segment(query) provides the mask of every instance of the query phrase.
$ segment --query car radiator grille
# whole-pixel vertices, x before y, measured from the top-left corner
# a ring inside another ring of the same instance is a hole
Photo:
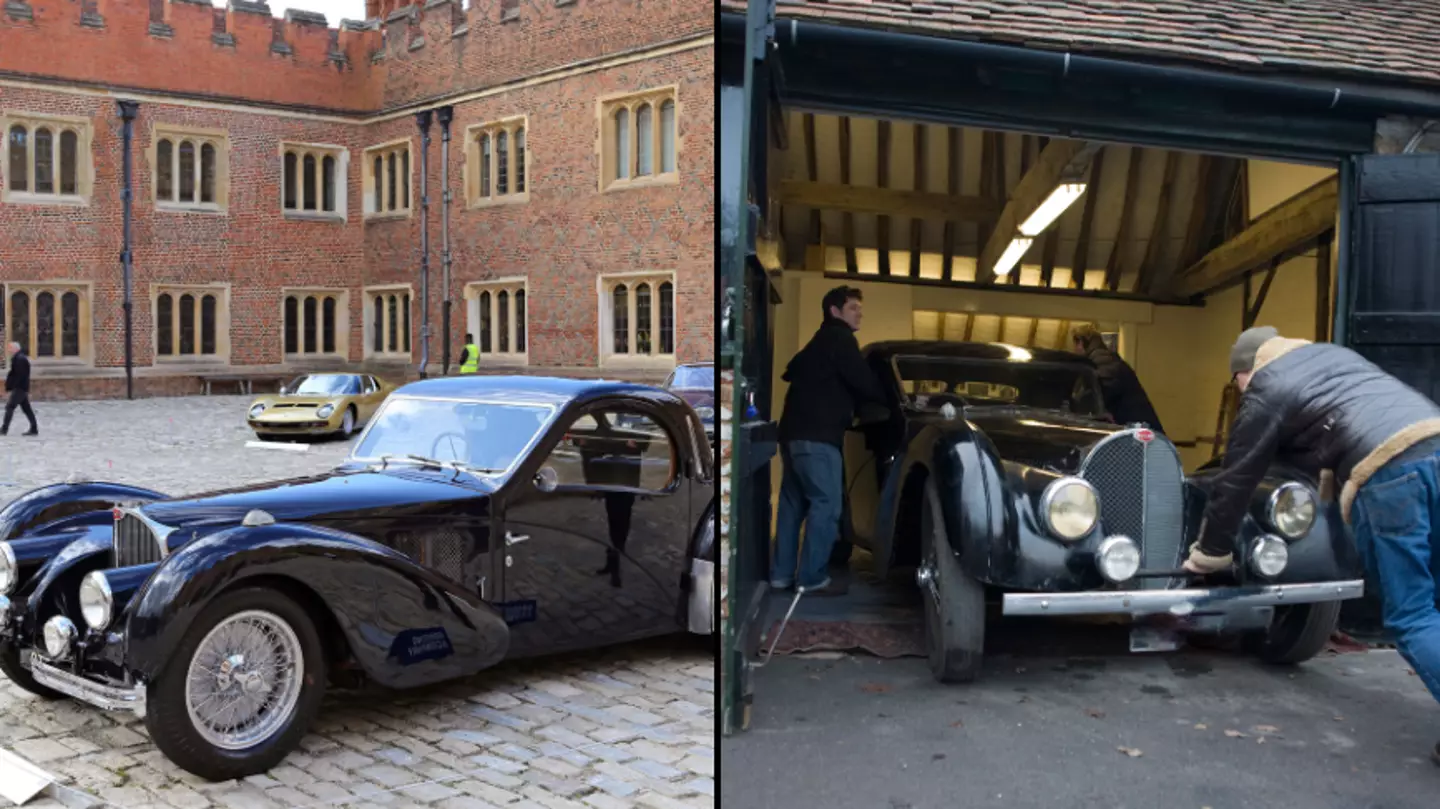
[[[133,514],[127,513],[114,523],[112,543],[116,567],[123,567],[160,562],[164,555],[160,545],[160,540],[145,522]]]
[[[389,543],[394,549],[455,582],[464,582],[464,566],[472,545],[468,533],[444,528],[419,532],[401,531],[390,534]]]
[[[1122,534],[1133,538],[1142,548],[1142,570],[1176,570],[1182,562],[1183,540],[1183,469],[1176,448],[1164,437],[1147,430],[1127,430],[1108,437],[1096,446],[1081,465],[1081,476],[1095,487],[1099,496],[1102,531],[1106,536]],[[1178,585],[1179,579],[1148,578],[1137,581],[1141,589],[1162,589]],[[1147,433],[1153,437],[1146,442],[1137,436]]]

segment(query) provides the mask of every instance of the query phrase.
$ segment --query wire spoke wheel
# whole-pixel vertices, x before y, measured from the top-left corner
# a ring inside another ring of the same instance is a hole
[[[243,750],[263,743],[287,727],[297,707],[305,674],[305,662],[300,640],[290,625],[276,614],[261,610],[247,610],[223,619],[200,642],[190,660],[185,681],[185,703],[192,726],[205,742],[224,750]]]

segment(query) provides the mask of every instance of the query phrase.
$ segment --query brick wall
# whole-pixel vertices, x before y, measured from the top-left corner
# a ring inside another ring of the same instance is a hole
[[[148,3],[114,0],[100,5],[103,29],[80,23],[87,4],[33,7],[33,20],[15,20],[0,10],[0,112],[84,117],[93,127],[94,192],[87,206],[0,203],[0,282],[58,279],[92,281],[94,368],[72,374],[37,362],[37,377],[57,380],[51,389],[79,396],[123,394],[123,380],[96,374],[123,364],[121,289],[121,128],[113,100],[127,89],[144,88],[134,129],[134,358],[141,367],[154,363],[151,284],[230,284],[230,364],[271,370],[283,364],[280,287],[337,287],[349,290],[349,362],[364,361],[364,286],[408,282],[418,298],[411,317],[413,356],[420,356],[420,143],[412,101],[454,104],[450,168],[454,319],[451,360],[456,361],[467,322],[461,292],[467,281],[526,276],[530,366],[571,371],[597,367],[598,273],[647,271],[676,273],[677,360],[707,360],[713,355],[713,50],[697,37],[712,28],[711,7],[694,0],[661,3],[644,0],[537,0],[522,5],[519,19],[499,21],[498,3],[476,0],[467,15],[445,0],[399,12],[377,30],[330,30],[291,19],[260,31],[245,3],[203,26],[193,2],[161,4],[170,36],[155,35]],[[678,185],[599,193],[597,98],[662,85],[678,85]],[[153,202],[152,131],[158,123],[225,131],[229,138],[229,191],[224,214],[158,211]],[[521,204],[469,209],[462,189],[465,127],[521,113],[528,116],[529,200]],[[334,144],[349,149],[346,221],[295,221],[281,211],[282,141]],[[401,138],[412,139],[416,179],[410,218],[366,222],[362,207],[364,148]],[[441,370],[441,129],[435,124],[430,149],[431,372]],[[137,390],[161,393],[199,389],[188,367],[189,381],[137,383]],[[119,88],[114,95],[78,91],[67,83],[79,80]],[[221,21],[237,42],[233,48],[212,37]],[[83,52],[77,60],[53,59],[54,52]],[[270,46],[288,42],[291,54]]]

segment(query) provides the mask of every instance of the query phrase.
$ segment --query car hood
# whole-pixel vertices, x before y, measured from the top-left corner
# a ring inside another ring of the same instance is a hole
[[[493,493],[494,486],[463,474],[453,483],[454,472],[421,469],[411,466],[399,466],[383,470],[338,470],[318,476],[285,480],[200,494],[144,505],[142,511],[149,517],[168,526],[239,523],[251,509],[263,510],[279,521],[292,521],[378,510],[403,511],[406,507],[433,504],[439,501],[483,498]]]
[[[1076,473],[1086,451],[1097,442],[1123,428],[1117,425],[1051,410],[1011,407],[968,408],[966,419],[981,430],[992,441],[1003,460],[1020,463],[1064,473]]]
[[[259,398],[256,403],[262,403],[269,407],[281,406],[304,407],[316,407],[325,404],[339,401],[346,398],[347,394],[338,394],[330,396],[309,395],[299,396],[288,395]]]

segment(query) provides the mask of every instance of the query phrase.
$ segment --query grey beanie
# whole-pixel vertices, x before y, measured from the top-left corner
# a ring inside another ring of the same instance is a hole
[[[1269,326],[1262,326],[1249,328],[1241,333],[1232,347],[1230,355],[1230,370],[1232,375],[1253,370],[1257,352],[1264,343],[1279,336],[1278,330]]]

